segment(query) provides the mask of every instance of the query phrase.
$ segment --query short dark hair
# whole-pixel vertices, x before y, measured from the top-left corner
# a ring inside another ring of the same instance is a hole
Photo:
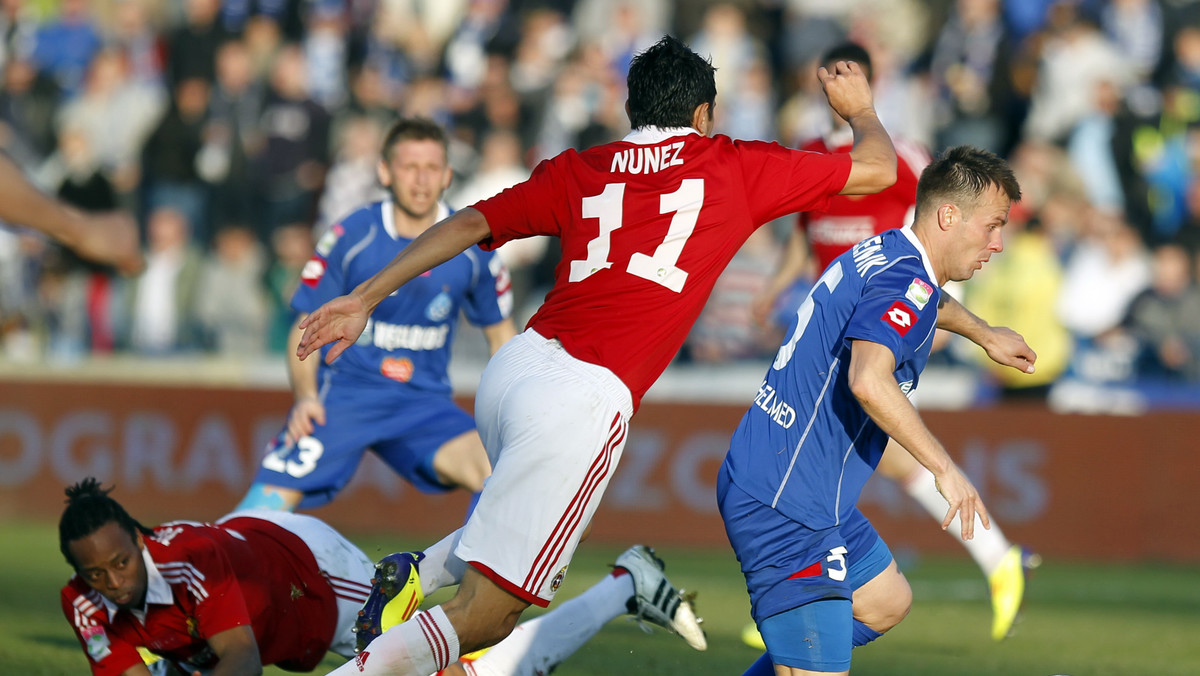
[[[1020,187],[1010,166],[1004,159],[989,151],[965,145],[949,148],[924,169],[919,179],[917,190],[916,219],[920,219],[923,212],[929,209],[936,209],[940,204],[949,201],[969,210],[989,187],[994,186],[1005,192],[1012,202],[1021,200]]]
[[[402,141],[427,140],[435,141],[442,145],[448,156],[449,150],[449,144],[446,132],[438,123],[426,118],[414,117],[412,118],[402,118],[393,123],[386,134],[381,149],[381,154],[384,159],[388,159],[393,148]]]
[[[135,540],[137,533],[152,535],[153,531],[132,518],[120,504],[108,496],[112,489],[103,489],[97,479],[89,477],[65,489],[67,507],[59,521],[60,549],[66,560],[73,568],[78,568],[69,551],[69,543],[92,534],[108,523],[115,522]]]
[[[831,47],[824,54],[820,63],[823,66],[832,62],[841,61],[854,61],[861,67],[869,83],[873,80],[873,68],[870,55],[864,47],[854,42],[842,42]]]
[[[716,95],[715,70],[710,61],[699,56],[678,39],[668,35],[632,59],[627,79],[629,119],[633,129],[649,126],[671,128],[692,126],[694,110],[703,103],[708,103],[711,111]]]

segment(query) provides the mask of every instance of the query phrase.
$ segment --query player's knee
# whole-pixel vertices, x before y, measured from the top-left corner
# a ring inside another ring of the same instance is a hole
[[[910,611],[912,606],[912,595],[911,588],[905,580],[905,584],[897,586],[892,593],[877,600],[861,620],[876,631],[883,633],[898,625],[907,615]]]
[[[908,614],[912,605],[912,590],[903,574],[897,570],[894,563],[869,583],[855,592],[854,601],[854,618],[877,632],[884,633],[901,622]]]

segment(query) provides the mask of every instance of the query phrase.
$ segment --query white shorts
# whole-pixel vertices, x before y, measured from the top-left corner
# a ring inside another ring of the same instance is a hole
[[[488,362],[476,394],[476,425],[494,468],[465,527],[455,553],[507,591],[535,605],[547,606],[558,590],[583,531],[590,522],[623,452],[633,403],[628,388],[608,369],[573,358],[554,340],[546,339],[530,329],[505,344]]]
[[[222,517],[217,523],[237,517],[250,517],[271,522],[293,533],[306,544],[314,556],[319,568],[329,582],[337,600],[338,618],[335,631],[329,650],[345,657],[353,657],[355,645],[354,623],[371,589],[371,579],[374,573],[374,565],[360,549],[327,524],[312,516],[268,509],[251,509],[238,511]]]

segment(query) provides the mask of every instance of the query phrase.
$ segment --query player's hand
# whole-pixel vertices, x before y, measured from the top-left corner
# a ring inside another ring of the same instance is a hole
[[[950,505],[942,524],[943,531],[948,529],[956,514],[960,520],[962,540],[973,540],[976,515],[978,515],[984,527],[990,529],[990,517],[978,491],[957,466],[951,465],[949,469],[940,475],[934,475],[937,488]]]
[[[324,425],[326,421],[325,410],[322,402],[317,397],[302,397],[296,401],[291,410],[287,424],[287,443],[295,443],[300,439],[313,433],[316,425]]]
[[[350,294],[332,299],[310,314],[297,326],[304,330],[297,348],[297,357],[302,360],[325,345],[336,342],[327,353],[325,361],[330,364],[347,348],[354,344],[365,329],[369,313],[361,298],[354,294]]]
[[[128,214],[121,212],[111,212],[98,214],[89,214],[85,217],[79,240],[75,248],[76,253],[87,259],[112,265],[123,275],[138,275],[144,268],[144,264],[136,222]]]
[[[836,113],[848,122],[863,114],[875,114],[872,94],[868,81],[859,64],[851,61],[837,61],[832,72],[824,67],[819,68],[818,77],[830,105]]]
[[[1024,373],[1031,374],[1035,372],[1036,353],[1029,346],[1020,334],[1006,327],[992,327],[990,337],[985,348],[987,355],[996,363],[1014,368]]]

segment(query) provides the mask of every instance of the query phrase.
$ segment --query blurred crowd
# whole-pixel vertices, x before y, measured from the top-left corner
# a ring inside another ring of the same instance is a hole
[[[117,351],[154,355],[205,352],[250,356],[281,352],[292,317],[287,304],[315,241],[328,226],[357,205],[383,196],[374,173],[382,133],[396,116],[429,116],[450,129],[455,180],[445,199],[459,209],[523,179],[544,157],[620,138],[626,133],[624,78],[631,57],[666,32],[680,36],[717,66],[717,131],[736,138],[774,140],[794,147],[829,124],[815,73],[823,49],[849,38],[872,53],[877,107],[889,132],[936,151],[965,142],[1008,156],[1025,191],[1007,229],[1006,251],[954,294],[987,320],[1022,331],[1039,354],[1037,376],[991,372],[977,355],[953,342],[939,359],[976,370],[1004,396],[1040,395],[1059,382],[1200,384],[1200,2],[1189,0],[162,0],[0,0],[0,145],[47,192],[88,210],[130,210],[142,226],[148,265],[138,278],[121,278],[20,229],[0,228],[0,351],[9,359],[69,360]],[[783,328],[755,325],[748,307],[771,273],[793,219],[783,219],[752,238],[722,278],[679,360],[706,363],[769,358]],[[559,258],[554,242],[533,240],[504,247],[522,314],[535,308]]]

